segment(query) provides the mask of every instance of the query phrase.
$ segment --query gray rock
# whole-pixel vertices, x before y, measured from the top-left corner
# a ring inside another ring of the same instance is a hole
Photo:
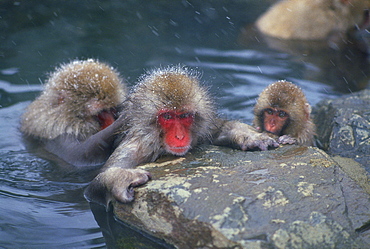
[[[323,149],[332,155],[339,155],[343,157],[352,158],[363,165],[370,174],[370,90],[363,90],[363,91],[355,93],[333,100],[324,100],[317,104],[314,109],[314,121],[317,126],[317,132],[319,141]]]
[[[318,148],[287,145],[271,151],[246,152],[213,146],[202,146],[183,158],[165,158],[160,161],[139,167],[151,172],[154,179],[136,190],[135,201],[128,204],[114,203],[115,216],[126,223],[154,236],[162,239],[178,248],[370,248],[370,234],[367,229],[370,217],[370,195],[353,180],[344,173],[339,164]]]

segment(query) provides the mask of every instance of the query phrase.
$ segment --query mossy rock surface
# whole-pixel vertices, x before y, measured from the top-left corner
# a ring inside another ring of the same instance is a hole
[[[185,157],[168,157],[160,159],[156,162],[138,167],[152,172],[153,179],[145,185],[136,189],[135,201],[128,204],[114,203],[115,215],[121,220],[145,232],[162,239],[178,248],[366,248],[370,246],[370,235],[366,225],[370,219],[370,196],[366,189],[356,181],[351,179],[342,169],[340,160],[336,161],[318,148],[287,145],[274,150],[266,151],[245,152],[222,147],[210,146],[202,146],[195,149]]]

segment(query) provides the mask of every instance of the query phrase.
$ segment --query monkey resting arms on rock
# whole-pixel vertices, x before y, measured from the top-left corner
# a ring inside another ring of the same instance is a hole
[[[140,81],[132,91],[124,105],[123,111],[125,119],[125,124],[122,128],[118,146],[103,167],[102,171],[91,183],[85,191],[85,196],[88,200],[102,204],[108,208],[109,202],[113,199],[123,203],[132,201],[134,197],[133,188],[143,184],[151,178],[150,174],[143,170],[133,168],[140,164],[155,161],[160,155],[167,154],[182,156],[198,143],[210,142],[217,145],[228,145],[244,150],[258,148],[265,151],[268,147],[277,147],[278,143],[264,133],[259,133],[249,125],[235,121],[227,121],[219,119],[216,115],[212,101],[206,89],[200,85],[197,74],[185,68],[177,67],[170,67],[165,69],[158,69],[141,77]]]
[[[296,144],[308,146],[314,145],[315,126],[310,117],[311,107],[307,101],[305,95],[299,87],[290,82],[284,81],[277,81],[264,89],[260,94],[254,109],[254,113],[255,117],[253,122],[256,128],[260,131],[278,136],[278,142],[282,144]]]

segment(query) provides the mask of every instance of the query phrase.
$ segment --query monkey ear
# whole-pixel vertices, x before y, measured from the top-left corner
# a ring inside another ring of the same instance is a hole
[[[311,109],[311,105],[310,107],[309,103],[305,103],[304,109],[306,118],[307,121],[310,117]]]
[[[59,91],[55,93],[52,93],[52,96],[50,96],[51,102],[50,99],[48,103],[52,105],[53,108],[55,108],[64,103],[66,98],[67,98],[66,93],[64,93]]]
[[[60,105],[64,103],[67,96],[66,97],[66,93],[62,92],[58,92],[57,95],[56,93],[54,97],[53,95],[52,105],[55,107]]]

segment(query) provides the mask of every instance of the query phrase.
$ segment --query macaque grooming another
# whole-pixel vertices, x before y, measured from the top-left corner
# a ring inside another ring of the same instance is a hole
[[[295,143],[309,146],[314,144],[315,127],[310,117],[311,108],[307,101],[305,96],[301,89],[292,83],[285,81],[279,81],[270,85],[260,94],[254,109],[254,124],[256,128],[262,132],[270,133],[279,136],[278,142],[284,144],[290,144]]]
[[[258,148],[265,151],[269,146],[274,147],[278,146],[275,140],[264,134],[258,132],[248,125],[235,121],[227,121],[217,118],[213,103],[205,87],[200,85],[197,74],[185,68],[179,67],[170,67],[165,69],[159,69],[143,76],[125,103],[124,111],[127,125],[121,133],[124,137],[103,168],[103,172],[96,177],[86,190],[85,195],[88,200],[100,203],[107,206],[112,198],[121,202],[131,202],[134,197],[133,187],[143,184],[150,179],[150,174],[145,171],[133,168],[140,164],[156,160],[160,155],[169,154],[180,156],[184,155],[198,143],[207,142],[220,145],[230,145],[244,150]]]
[[[45,85],[45,89],[35,101],[29,105],[21,120],[21,131],[28,137],[38,140],[44,145],[45,149],[61,158],[65,161],[76,166],[95,165],[104,163],[112,152],[115,137],[114,133],[119,124],[112,125],[118,115],[118,106],[124,101],[126,90],[123,81],[115,70],[109,66],[96,60],[90,59],[86,60],[77,60],[60,66],[49,77]]]
[[[284,0],[276,3],[257,20],[256,25],[259,30],[264,34],[273,37],[281,39],[304,40],[321,40],[332,39],[330,36],[344,34],[349,30],[362,23],[364,18],[364,12],[369,6],[369,0]]]

